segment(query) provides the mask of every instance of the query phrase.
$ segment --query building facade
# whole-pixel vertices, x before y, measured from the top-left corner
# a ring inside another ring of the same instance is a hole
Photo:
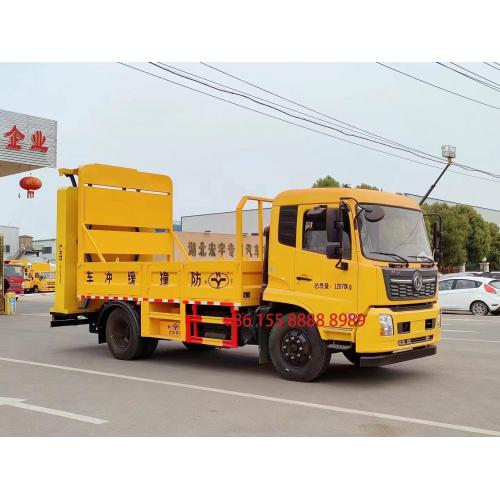
[[[56,238],[51,238],[53,239],[33,240],[33,250],[39,251],[38,258],[39,256],[40,261],[44,262],[48,262],[55,263],[56,259],[56,254],[55,256],[56,248]]]
[[[235,234],[236,230],[236,214],[233,210],[232,212],[226,212],[187,216],[181,217],[181,232],[209,232],[225,234]],[[243,210],[243,232],[249,234],[258,234],[258,209]],[[271,208],[263,208],[263,220],[264,226],[269,225],[271,213]]]
[[[12,226],[0,226],[0,234],[2,234],[4,238],[4,260],[16,258],[18,255],[20,247],[19,246],[19,228]]]

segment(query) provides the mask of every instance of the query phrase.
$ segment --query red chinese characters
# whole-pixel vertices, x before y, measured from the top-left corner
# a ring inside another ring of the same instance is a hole
[[[15,124],[10,131],[4,134],[4,137],[6,137],[10,138],[8,145],[7,143],[7,148],[11,149],[20,150],[22,146],[17,143],[21,141],[25,138],[25,135],[20,132],[17,128]]]
[[[6,147],[10,149],[19,150],[23,149],[20,143],[25,139],[25,135],[18,129],[16,125],[13,125],[10,131],[6,132],[3,136],[9,138],[9,141]],[[46,137],[41,130],[37,130],[32,134],[31,138],[32,144],[30,150],[42,152],[47,154],[48,147],[44,145],[46,141]]]
[[[40,130],[37,130],[32,136],[32,145],[30,149],[32,150],[39,151],[46,153],[48,151],[48,147],[43,146],[43,145],[46,141],[46,137],[44,136]]]

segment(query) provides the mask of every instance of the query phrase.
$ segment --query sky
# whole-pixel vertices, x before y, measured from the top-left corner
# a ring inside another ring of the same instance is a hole
[[[177,221],[184,215],[233,210],[243,194],[272,197],[287,189],[310,187],[316,179],[329,175],[351,185],[366,182],[387,191],[423,194],[439,174],[438,170],[391,157],[292,126],[112,63],[0,63],[0,108],[58,120],[58,167],[72,168],[89,163],[103,163],[168,174],[174,182],[174,216]],[[444,93],[372,63],[213,63],[219,68],[293,100],[398,142],[438,155],[443,143],[457,146],[457,160],[479,169],[500,173],[499,111]],[[42,180],[43,186],[34,199],[18,198],[20,175],[0,177],[0,225],[20,226],[20,232],[38,239],[55,237],[57,188],[68,185],[67,179],[59,177],[55,169],[43,169],[34,174]],[[500,210],[499,184],[450,173],[446,173],[431,196]],[[447,88],[500,107],[500,97],[497,92],[481,86],[433,63],[390,63],[395,67]],[[276,101],[280,101],[197,63],[168,63],[215,81]],[[479,63],[466,66],[500,83],[500,72]],[[186,84],[193,85],[145,63],[131,64]],[[222,96],[265,112],[273,112],[243,99]]]

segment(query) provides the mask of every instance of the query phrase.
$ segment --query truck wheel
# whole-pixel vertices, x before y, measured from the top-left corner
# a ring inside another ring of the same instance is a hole
[[[358,367],[360,366],[360,354],[356,353],[353,348],[345,351],[342,351],[347,360],[348,360],[353,364]]]
[[[116,307],[111,312],[106,323],[106,339],[108,347],[115,358],[122,360],[129,360],[136,359],[142,356],[145,344],[143,339],[140,335],[140,324],[138,314],[130,312],[120,307]]]
[[[38,293],[39,291],[38,287],[39,286],[35,285],[32,290],[33,293]]]
[[[208,345],[202,344],[197,344],[193,343],[183,342],[184,345],[188,350],[200,352],[201,351],[207,351],[211,350],[215,348],[215,346]]]
[[[471,312],[475,315],[485,316],[488,314],[489,310],[488,306],[483,302],[479,301],[477,301],[472,303],[470,308]]]
[[[142,338],[144,345],[143,351],[141,356],[140,357],[145,359],[148,358],[152,357],[157,347],[158,343],[158,339],[152,338]]]
[[[315,380],[322,375],[329,365],[331,354],[315,326],[290,326],[297,324],[298,314],[290,313],[283,316],[281,322],[276,322],[270,333],[269,346],[271,360],[277,372],[285,379],[294,381],[307,382]]]

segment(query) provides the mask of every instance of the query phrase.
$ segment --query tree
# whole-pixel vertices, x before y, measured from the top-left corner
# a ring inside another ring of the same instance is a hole
[[[378,187],[370,185],[366,183],[362,183],[356,186],[357,189],[366,189],[370,190],[381,191]]]
[[[455,206],[451,206],[444,203],[435,203],[433,204],[424,204],[423,209],[424,213],[437,213],[441,215],[443,223],[443,236],[442,240],[443,258],[441,265],[445,267],[452,266],[458,266],[466,263],[467,259],[467,253],[466,248],[469,229],[467,217],[465,214],[458,211]],[[429,236],[431,236],[431,220],[427,216],[426,221]]]
[[[335,187],[340,187],[340,182],[335,179],[329,175],[326,176],[326,177],[318,179],[312,186],[314,188],[321,188],[332,187],[337,188]]]
[[[318,179],[313,185],[312,188],[336,187],[351,188],[351,185],[346,183],[341,183],[329,175],[326,176],[326,177]],[[382,191],[375,186],[370,185],[366,183],[362,183],[358,185],[357,184],[356,189],[367,189],[371,190]]]
[[[491,268],[500,269],[500,230],[498,225],[492,222],[488,223],[491,239],[491,247],[487,259],[491,263]]]
[[[471,207],[466,205],[458,205],[453,208],[457,210],[457,212],[463,215],[467,218],[467,222],[468,230],[466,246],[467,257],[469,263],[477,263],[489,255],[491,248],[491,243],[492,237],[488,223],[486,222],[478,212]]]

